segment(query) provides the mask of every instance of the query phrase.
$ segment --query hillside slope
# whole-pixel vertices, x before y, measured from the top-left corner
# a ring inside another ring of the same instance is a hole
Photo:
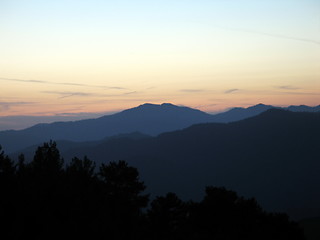
[[[224,186],[237,191],[241,194],[249,197],[254,196],[261,202],[266,209],[277,211],[289,211],[292,216],[297,218],[311,216],[316,213],[320,213],[318,203],[320,199],[320,176],[318,172],[320,168],[320,113],[297,113],[275,109],[271,109],[257,116],[240,121],[227,124],[211,123],[195,125],[186,129],[162,134],[157,137],[138,140],[126,139],[117,139],[101,141],[89,146],[83,146],[70,150],[66,150],[62,153],[67,160],[74,156],[82,157],[86,154],[90,159],[100,162],[116,161],[121,159],[127,161],[132,165],[138,167],[144,180],[154,194],[163,194],[168,191],[177,192],[181,197],[199,199],[206,185]]]

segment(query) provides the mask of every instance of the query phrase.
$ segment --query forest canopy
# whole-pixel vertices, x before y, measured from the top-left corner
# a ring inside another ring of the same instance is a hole
[[[53,239],[59,237],[85,237],[95,239],[262,239],[304,239],[303,232],[295,222],[291,221],[285,213],[270,213],[263,210],[254,198],[246,199],[240,196],[236,192],[220,187],[207,186],[205,190],[205,197],[199,202],[181,200],[175,193],[170,192],[163,196],[158,196],[151,200],[147,193],[145,183],[140,180],[138,169],[128,165],[127,161],[110,162],[96,167],[95,163],[86,157],[82,159],[74,157],[70,163],[65,163],[59,152],[55,142],[50,141],[37,148],[32,161],[26,162],[22,154],[17,161],[13,161],[0,149],[0,212],[3,224],[0,226],[1,236],[12,239],[19,239],[29,237],[36,239]]]

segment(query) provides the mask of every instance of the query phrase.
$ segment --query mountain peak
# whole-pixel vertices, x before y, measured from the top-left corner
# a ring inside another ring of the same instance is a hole
[[[119,113],[122,114],[130,114],[134,113],[141,114],[143,113],[148,114],[158,115],[171,113],[172,114],[192,114],[190,115],[186,115],[183,117],[188,118],[193,118],[195,113],[196,114],[204,116],[205,114],[208,118],[210,115],[197,109],[195,109],[183,106],[178,106],[171,103],[165,103],[157,104],[149,103],[145,103],[136,107],[125,110]]]
[[[253,106],[257,107],[261,107],[266,106],[266,105],[262,103],[259,103]]]
[[[260,103],[253,106],[247,108],[250,109],[265,109],[268,108],[266,109],[273,108],[273,106],[271,105],[266,105],[262,103]]]
[[[143,104],[142,104],[136,107],[136,108],[147,107],[153,106],[157,106],[157,104],[149,103],[145,103]]]
[[[126,112],[139,111],[154,110],[158,109],[161,106],[158,104],[149,103],[146,103],[142,104],[138,106],[131,108],[127,109],[121,112]]]
[[[179,111],[184,109],[184,110],[188,109],[189,110],[198,111],[198,110],[186,107],[178,106],[171,103],[165,103],[157,104],[149,103],[145,103],[143,104],[138,106],[130,109],[125,110],[122,112],[128,112],[137,111],[141,112],[142,111],[169,111],[167,110],[174,111]]]
[[[154,104],[152,104],[154,103],[145,103],[140,105],[136,108],[152,107],[177,107],[177,106],[171,103]]]
[[[161,106],[168,107],[177,107],[177,106],[171,103],[162,103]]]

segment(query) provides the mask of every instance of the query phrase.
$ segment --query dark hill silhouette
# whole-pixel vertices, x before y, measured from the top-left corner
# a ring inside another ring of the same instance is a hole
[[[91,159],[99,163],[124,159],[139,169],[143,178],[154,194],[163,194],[168,191],[174,192],[186,199],[198,199],[202,197],[201,189],[207,185],[223,186],[232,189],[247,197],[255,196],[265,209],[279,211],[288,211],[291,216],[298,218],[320,215],[320,209],[318,203],[320,199],[320,193],[318,189],[320,182],[320,176],[318,172],[320,168],[320,154],[319,150],[320,140],[320,113],[297,113],[276,109],[271,109],[257,116],[240,121],[226,124],[216,123],[198,124],[182,130],[161,134],[157,137],[134,140],[126,138],[104,140],[88,146],[75,147],[71,150],[65,150],[61,153],[67,160],[74,156],[82,157],[86,155]]]
[[[20,239],[24,238],[43,239],[56,239],[62,236],[73,239],[98,239],[121,240],[127,239],[154,240],[180,239],[191,240],[205,239],[290,240],[305,240],[303,230],[297,222],[291,221],[285,213],[274,213],[266,212],[254,198],[244,198],[233,191],[225,188],[210,186],[205,187],[204,198],[199,202],[181,200],[175,193],[170,192],[163,196],[158,196],[151,201],[149,195],[145,193],[146,185],[141,181],[138,169],[129,165],[125,160],[97,165],[88,158],[75,158],[65,165],[55,142],[50,141],[37,148],[32,161],[26,163],[22,155],[17,164],[6,156],[0,146],[0,209],[2,221],[0,227],[2,239]],[[307,223],[305,229],[311,224]]]
[[[64,140],[60,140],[56,141],[57,145],[59,146],[59,150],[62,152],[71,151],[81,148],[86,148],[91,146],[95,146],[101,144],[101,142],[106,142],[115,140],[119,141],[120,139],[123,140],[140,140],[144,139],[151,138],[151,136],[137,132],[131,132],[133,133],[124,134],[120,134],[109,137],[107,137],[101,140],[95,141],[76,142],[72,141]],[[29,147],[28,147],[16,152],[11,154],[12,159],[18,159],[20,154],[23,154],[28,161],[31,161],[36,150],[39,146],[40,145],[33,145]]]
[[[78,142],[100,140],[106,137],[121,134],[125,134],[137,131],[149,135],[155,136],[161,133],[182,129],[190,126],[194,124],[212,122],[231,122],[240,120],[257,115],[273,107],[268,105],[259,104],[248,108],[235,108],[223,113],[213,115],[194,109],[186,107],[177,106],[167,103],[159,105],[151,104],[146,104],[111,115],[102,117],[95,119],[91,119],[69,122],[57,122],[49,124],[39,124],[23,130],[15,131],[13,130],[0,132],[0,143],[9,154],[36,144],[40,144],[51,139],[56,141],[61,140],[74,141]],[[320,109],[320,106],[314,108],[303,106],[290,108],[295,111],[315,111]]]

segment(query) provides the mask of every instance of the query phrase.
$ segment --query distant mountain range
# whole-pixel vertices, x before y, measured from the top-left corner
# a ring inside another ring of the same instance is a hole
[[[266,210],[275,211],[286,211],[292,218],[299,219],[320,215],[320,188],[320,150],[320,113],[300,112],[291,112],[287,110],[275,109],[270,109],[258,115],[240,121],[229,123],[211,123],[199,124],[180,130],[161,134],[156,137],[152,137],[136,133],[95,141],[82,143],[58,141],[58,147],[66,161],[76,156],[81,158],[85,155],[99,164],[111,161],[126,160],[131,165],[137,167],[150,192],[154,195],[162,195],[169,191],[175,192],[184,199],[192,199],[199,200],[202,196],[204,187],[208,185],[223,186],[236,191],[246,197],[256,197],[258,201]],[[24,151],[27,159],[31,157],[35,150],[35,146]]]
[[[275,107],[268,105],[259,104],[248,108],[234,108],[226,112],[214,115],[209,114],[198,110],[186,107],[177,106],[167,103],[159,105],[151,104],[146,104],[111,115],[104,116],[99,118],[66,122],[56,122],[48,124],[38,124],[32,127],[21,130],[16,130],[0,131],[0,143],[7,153],[11,153],[36,144],[40,144],[45,141],[51,140],[59,140],[76,141],[78,142],[100,140],[106,137],[134,132],[139,132],[148,135],[155,136],[161,133],[182,129],[198,123],[221,122],[221,123],[237,121],[257,115],[267,110]],[[320,105],[316,107],[300,106],[292,106],[287,109],[293,111],[310,111],[315,112],[320,111]]]
[[[49,116],[30,116],[26,115],[10,116],[0,116],[0,131],[9,130],[19,130],[27,128],[35,125],[39,123],[49,123],[65,121],[75,121],[87,119],[97,118],[102,116],[106,114],[100,113],[78,113],[76,114],[65,114]]]

